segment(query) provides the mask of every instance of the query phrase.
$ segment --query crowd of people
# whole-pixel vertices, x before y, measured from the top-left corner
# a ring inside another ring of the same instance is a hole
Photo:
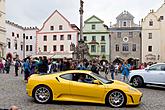
[[[18,76],[19,68],[22,75],[24,72],[24,80],[26,80],[27,81],[29,76],[33,74],[44,74],[53,73],[61,71],[72,70],[88,70],[98,74],[101,72],[105,73],[105,78],[107,78],[107,75],[110,74],[112,79],[114,80],[116,75],[120,73],[122,74],[122,81],[128,80],[129,72],[130,70],[139,69],[143,69],[147,67],[148,65],[152,65],[151,64],[141,63],[139,66],[139,67],[130,64],[126,61],[120,63],[104,62],[101,63],[100,61],[95,59],[93,60],[86,60],[88,59],[80,60],[74,60],[63,58],[65,59],[46,59],[48,58],[44,56],[42,57],[36,58],[32,58],[30,57],[26,58],[22,61],[21,61],[17,59],[14,60],[14,64],[10,59],[0,59],[0,72],[3,73],[9,74],[10,70],[10,66],[13,65],[15,69],[15,76]]]

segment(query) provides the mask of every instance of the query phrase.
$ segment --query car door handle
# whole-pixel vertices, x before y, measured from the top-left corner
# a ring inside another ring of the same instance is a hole
[[[58,78],[56,76],[56,80],[59,82],[60,82]]]

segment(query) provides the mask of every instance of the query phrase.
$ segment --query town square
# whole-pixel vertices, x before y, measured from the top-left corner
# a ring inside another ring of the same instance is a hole
[[[106,0],[102,1],[78,0],[62,1],[38,1],[26,0],[22,1],[0,0],[0,110],[85,110],[96,110],[117,109],[126,110],[165,110],[165,51],[165,22],[164,18],[165,14],[165,0],[144,1],[140,0],[136,1],[127,0],[123,1]]]

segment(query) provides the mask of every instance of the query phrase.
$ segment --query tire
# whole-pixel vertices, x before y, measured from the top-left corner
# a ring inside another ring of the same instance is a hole
[[[127,101],[125,94],[121,91],[119,90],[114,90],[108,93],[105,102],[106,100],[106,105],[107,105],[114,108],[119,108],[125,106]]]
[[[41,103],[41,104],[50,102],[51,100],[52,102],[52,96],[53,98],[52,93],[52,92],[50,88],[46,86],[42,85],[40,86],[38,86],[34,89],[33,94],[34,99],[37,103]]]
[[[137,76],[135,76],[134,78],[133,76],[132,82],[132,86],[137,87],[142,87],[144,85],[143,80],[141,77]]]

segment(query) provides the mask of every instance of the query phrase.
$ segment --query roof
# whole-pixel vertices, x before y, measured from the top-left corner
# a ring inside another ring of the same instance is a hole
[[[125,11],[123,12],[115,18],[118,20],[133,20],[134,18],[134,16],[127,11]]]
[[[104,23],[104,21],[94,15],[92,16],[83,22],[86,23]],[[94,18],[98,20],[96,21],[89,21]]]

